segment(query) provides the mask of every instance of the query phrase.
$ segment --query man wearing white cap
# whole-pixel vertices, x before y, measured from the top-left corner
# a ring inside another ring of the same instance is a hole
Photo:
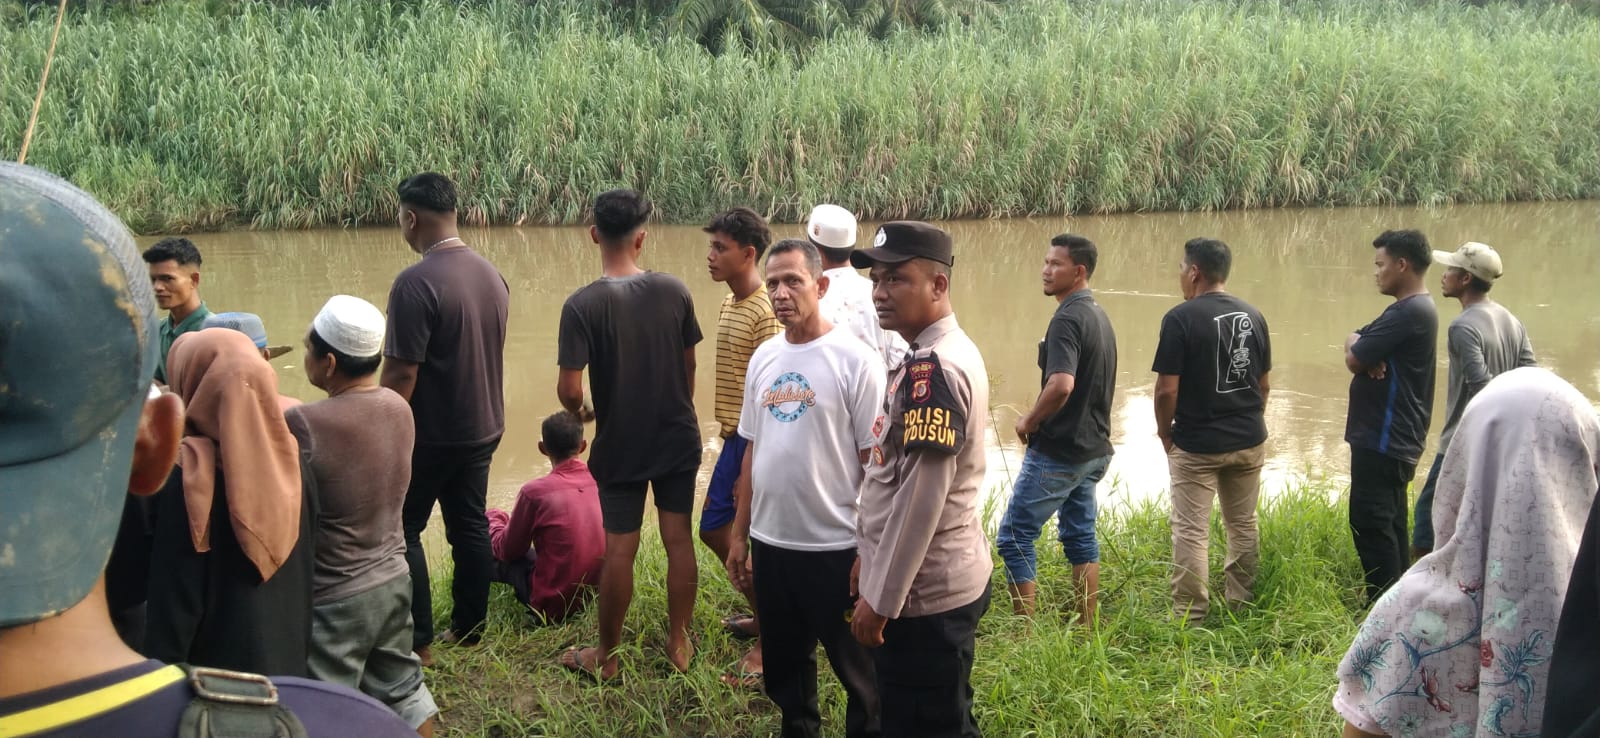
[[[358,689],[382,701],[424,736],[431,735],[433,718],[439,711],[422,678],[421,664],[412,647],[411,584],[401,515],[411,473],[410,455],[416,434],[410,406],[399,394],[378,384],[377,376],[385,334],[385,317],[372,303],[347,295],[336,295],[317,314],[305,338],[305,371],[311,384],[328,393],[328,399],[290,409],[284,416],[306,459],[305,467],[314,477],[320,500],[313,588],[312,641],[307,662],[311,676]]]
[[[807,235],[812,244],[818,248],[824,263],[824,275],[830,282],[820,302],[821,312],[835,325],[843,327],[878,352],[885,364],[886,371],[897,367],[907,351],[907,343],[898,334],[881,328],[873,303],[871,282],[851,266],[850,257],[856,243],[858,226],[856,218],[845,208],[832,204],[822,204],[815,207],[808,218]]]
[[[1479,242],[1466,242],[1453,253],[1433,251],[1433,261],[1447,268],[1440,279],[1444,297],[1459,299],[1464,311],[1449,324],[1447,335],[1449,362],[1446,413],[1435,461],[1416,502],[1412,545],[1414,559],[1430,553],[1434,546],[1432,519],[1432,502],[1441,467],[1457,425],[1469,401],[1496,376],[1516,368],[1535,365],[1535,358],[1524,326],[1509,310],[1488,298],[1487,294],[1503,272],[1502,259],[1494,249]]]

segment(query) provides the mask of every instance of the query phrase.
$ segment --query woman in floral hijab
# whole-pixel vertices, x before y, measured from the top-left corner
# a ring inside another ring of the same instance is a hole
[[[1525,367],[1497,377],[1469,404],[1445,460],[1433,506],[1439,546],[1419,561],[1376,603],[1339,668],[1334,707],[1347,722],[1345,736],[1394,736],[1405,738],[1538,735],[1554,633],[1588,511],[1600,486],[1596,466],[1600,453],[1600,422],[1588,401],[1569,384],[1547,370]]]

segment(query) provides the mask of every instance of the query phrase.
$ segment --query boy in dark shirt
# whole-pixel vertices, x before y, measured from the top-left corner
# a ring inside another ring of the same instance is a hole
[[[1364,571],[1369,602],[1375,600],[1410,567],[1407,528],[1407,492],[1425,443],[1434,399],[1437,322],[1436,310],[1423,282],[1432,254],[1424,235],[1412,229],[1383,232],[1375,241],[1375,276],[1380,292],[1395,299],[1376,320],[1350,335],[1345,343],[1345,364],[1352,374],[1345,441],[1351,445],[1350,523],[1356,548]]]
[[[498,580],[512,586],[519,600],[544,622],[556,623],[582,610],[585,591],[599,582],[605,549],[605,537],[596,482],[580,456],[587,447],[580,419],[565,410],[544,419],[539,451],[551,461],[551,473],[522,486],[512,511],[488,510],[491,544],[498,563]]]
[[[590,465],[598,486],[606,543],[605,566],[599,589],[599,643],[596,647],[570,650],[560,659],[563,666],[607,678],[618,669],[615,652],[633,592],[633,566],[639,543],[647,489],[654,495],[662,542],[667,554],[668,658],[679,671],[687,670],[693,650],[688,634],[697,585],[691,517],[701,450],[700,432],[693,402],[695,347],[703,338],[686,285],[674,276],[640,269],[637,259],[647,236],[645,226],[654,207],[641,193],[615,189],[596,197],[591,237],[600,248],[602,277],[574,293],[562,308],[558,341],[558,396],[566,410],[598,423]],[[593,397],[592,409],[584,397],[583,378],[587,370]]]

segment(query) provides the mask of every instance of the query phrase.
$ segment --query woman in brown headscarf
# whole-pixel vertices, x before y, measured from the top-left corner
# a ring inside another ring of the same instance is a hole
[[[310,629],[315,494],[303,486],[298,444],[288,430],[278,402],[276,375],[249,339],[237,331],[213,328],[180,336],[169,353],[167,371],[171,386],[187,405],[186,430],[178,466],[157,498],[155,547],[152,553],[146,655],[161,660],[275,675],[304,676]]]

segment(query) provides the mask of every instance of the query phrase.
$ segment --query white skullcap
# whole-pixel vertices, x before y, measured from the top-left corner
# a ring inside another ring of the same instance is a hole
[[[385,317],[377,307],[362,299],[347,295],[336,295],[328,301],[312,322],[312,326],[316,333],[332,348],[342,354],[355,358],[375,357],[381,352],[385,334]]]
[[[857,220],[849,211],[842,207],[832,204],[823,204],[815,207],[808,218],[807,229],[808,236],[813,243],[822,247],[837,249],[848,249],[854,246],[857,236]]]

